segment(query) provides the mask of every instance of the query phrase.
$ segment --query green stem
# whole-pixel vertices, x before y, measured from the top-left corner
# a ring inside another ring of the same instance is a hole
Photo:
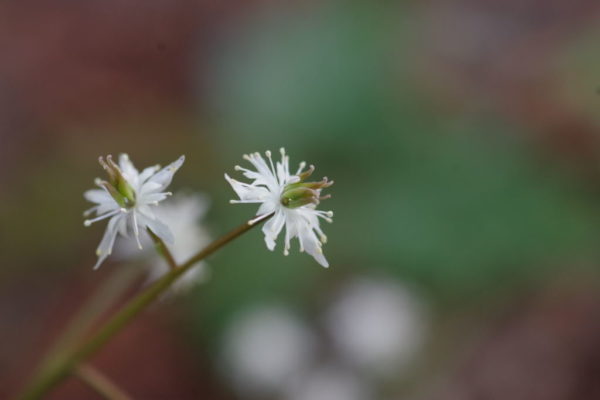
[[[132,398],[125,393],[109,379],[103,374],[91,366],[89,365],[80,365],[74,369],[73,374],[104,398],[108,400],[132,400]]]
[[[204,249],[180,266],[172,270],[132,299],[108,321],[101,327],[97,333],[70,352],[61,357],[57,357],[54,363],[17,398],[23,400],[31,400],[40,398],[61,381],[78,365],[96,352],[150,304],[169,288],[173,282],[188,270],[196,263],[204,259],[222,247],[251,229],[273,216],[272,213],[261,218],[246,222],[210,244]]]
[[[86,330],[88,330],[96,318],[105,312],[124,292],[139,275],[139,271],[129,265],[127,268],[120,268],[101,284],[100,288],[96,289],[93,295],[87,299],[72,318],[40,364],[40,371],[44,371],[47,367],[59,355],[64,353],[68,348],[71,343],[81,340]]]
[[[172,254],[162,239],[155,234],[152,230],[148,229],[146,230],[155,243],[158,252],[165,260],[169,266],[171,270],[178,268],[177,262],[175,260]]]

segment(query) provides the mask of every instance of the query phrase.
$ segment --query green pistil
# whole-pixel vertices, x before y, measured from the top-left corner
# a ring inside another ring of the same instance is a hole
[[[281,203],[285,206],[289,208],[297,208],[311,203],[318,204],[319,200],[319,196],[318,191],[305,187],[296,187],[288,189],[287,186],[281,196]]]
[[[284,189],[280,198],[281,204],[289,208],[296,208],[311,204],[319,205],[320,200],[330,197],[331,196],[320,196],[321,190],[332,185],[334,181],[329,181],[324,177],[322,181],[316,182],[302,182],[311,175],[314,170],[312,165],[308,170],[298,175],[299,182],[288,184]]]
[[[126,180],[117,164],[112,160],[112,156],[108,155],[105,161],[101,156],[99,159],[100,165],[104,168],[108,175],[110,181],[100,181],[99,184],[106,188],[115,201],[122,207],[127,208],[133,207],[135,204],[135,192],[131,186]]]

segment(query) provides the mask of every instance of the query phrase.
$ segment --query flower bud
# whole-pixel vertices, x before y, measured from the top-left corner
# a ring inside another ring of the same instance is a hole
[[[106,162],[103,157],[99,157],[99,163],[104,168],[108,175],[109,179],[108,181],[99,181],[99,185],[105,187],[109,193],[121,207],[132,207],[135,203],[135,191],[123,175],[121,170],[117,164],[113,160],[111,155],[107,155]]]
[[[286,207],[291,208],[297,208],[309,204],[319,205],[320,200],[325,199],[330,197],[330,195],[324,196],[320,196],[321,190],[330,186],[334,183],[326,178],[318,182],[302,182],[313,173],[314,167],[311,166],[307,171],[298,175],[299,181],[294,183],[288,184],[284,189],[280,199],[281,203]]]
[[[318,191],[309,188],[303,187],[297,187],[284,191],[281,197],[281,203],[285,206],[289,208],[295,208],[303,206],[311,203],[318,204],[319,200],[319,195]]]

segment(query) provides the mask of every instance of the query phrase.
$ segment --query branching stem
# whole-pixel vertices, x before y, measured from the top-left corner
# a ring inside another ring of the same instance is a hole
[[[39,399],[71,373],[78,366],[106,344],[109,340],[163,293],[182,275],[197,262],[201,261],[249,230],[272,217],[274,213],[271,213],[244,223],[220,238],[214,241],[186,262],[179,266],[175,264],[171,271],[145,289],[127,303],[94,334],[88,339],[61,355],[57,356],[55,360],[34,379],[32,383],[17,399],[28,400]],[[171,253],[167,253],[172,260]]]

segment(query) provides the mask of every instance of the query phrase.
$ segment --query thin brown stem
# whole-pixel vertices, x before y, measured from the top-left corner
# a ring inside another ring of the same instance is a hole
[[[76,346],[55,359],[53,364],[41,372],[38,376],[19,398],[25,400],[40,398],[61,381],[75,368],[91,356],[102,347],[117,333],[122,329],[163,293],[170,288],[171,284],[175,281],[196,263],[204,259],[222,247],[251,229],[273,216],[273,213],[253,219],[243,224],[210,244],[204,249],[180,266],[170,271],[157,281],[145,289],[127,303],[95,333],[92,337]]]
[[[270,213],[246,222],[210,244],[204,249],[180,266],[179,269],[183,270],[182,273],[198,262],[202,260],[210,255],[220,248],[249,230],[272,217],[275,213]]]
[[[129,396],[106,376],[92,366],[83,364],[78,366],[73,370],[73,374],[89,386],[101,396],[108,400],[131,400],[133,399]]]

